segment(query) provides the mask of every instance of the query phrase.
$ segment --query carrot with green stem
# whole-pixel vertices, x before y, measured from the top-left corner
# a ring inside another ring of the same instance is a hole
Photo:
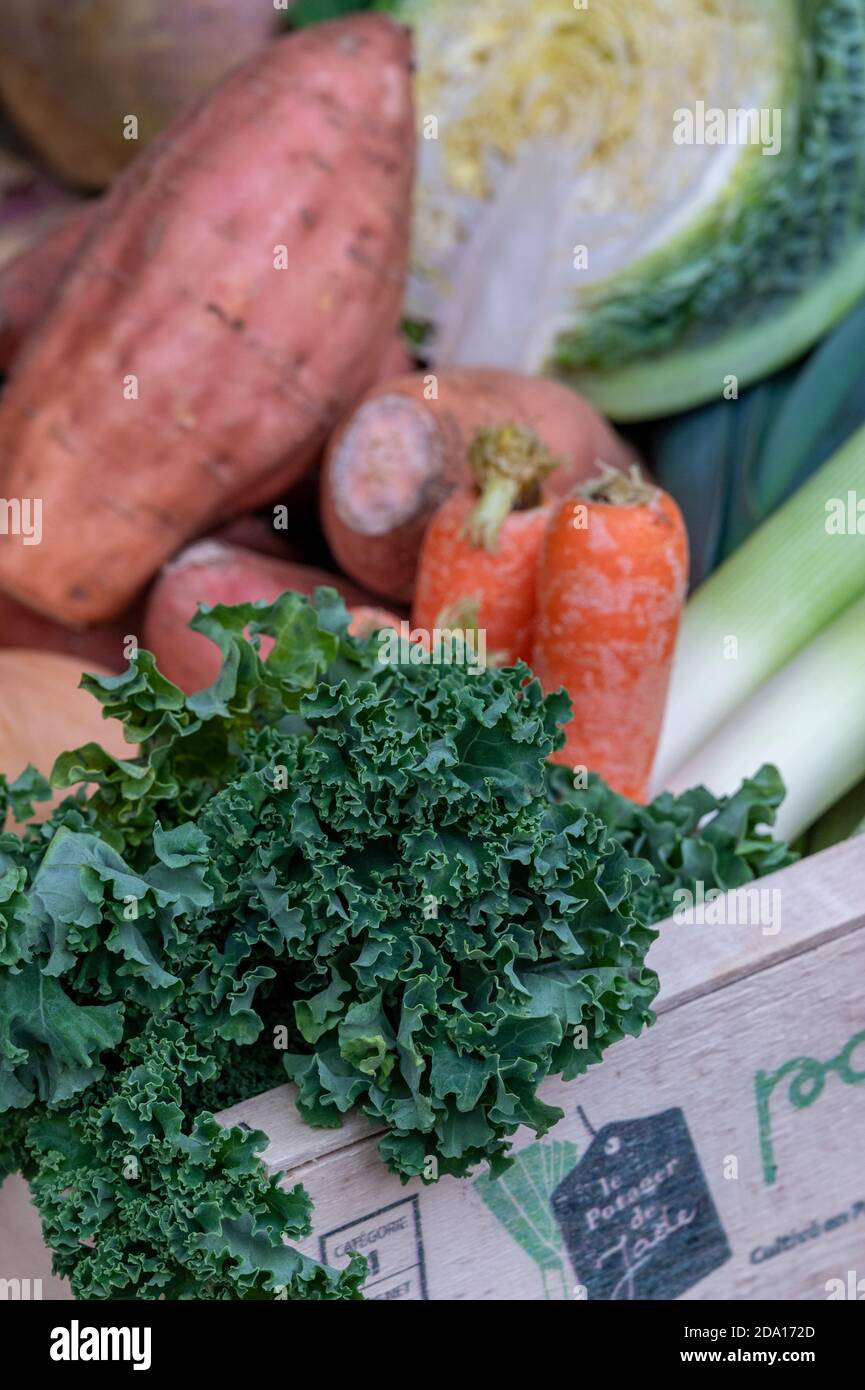
[[[534,433],[519,425],[510,424],[478,431],[470,447],[469,462],[474,484],[459,487],[439,506],[427,529],[421,552],[412,618],[415,629],[431,632],[436,628],[459,626],[454,616],[471,611],[473,624],[485,634],[486,652],[496,652],[498,664],[509,664],[531,656],[535,618],[537,559],[552,505],[544,498],[544,481],[558,465]]]
[[[636,467],[627,475],[608,468],[556,507],[542,545],[538,574],[538,605],[533,667],[547,692],[564,686],[570,695],[574,714],[566,729],[567,741],[553,760],[599,773],[619,793],[639,802],[647,800],[649,776],[657,747],[688,576],[688,543],[684,522],[676,502],[662,490],[645,482]]]

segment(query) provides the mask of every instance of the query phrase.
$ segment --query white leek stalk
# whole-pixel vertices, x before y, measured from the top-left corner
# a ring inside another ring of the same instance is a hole
[[[665,719],[653,776],[653,791],[661,790],[724,721],[855,599],[865,593],[865,427],[857,432],[787,503],[772,516],[700,587],[686,608],[681,629]],[[833,534],[828,508],[834,504],[850,519],[846,534]],[[862,514],[857,531],[857,506]]]
[[[776,764],[788,789],[774,834],[792,841],[865,776],[865,596],[854,603],[727,720],[706,745],[668,780],[671,790],[679,792],[702,783],[718,794],[730,793],[763,762]]]

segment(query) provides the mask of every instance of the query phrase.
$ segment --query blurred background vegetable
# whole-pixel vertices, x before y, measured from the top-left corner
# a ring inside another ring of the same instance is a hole
[[[68,190],[62,188],[20,150],[20,146],[3,137],[8,133],[0,126],[0,271],[37,238],[53,229],[80,200]],[[0,332],[3,332],[3,321],[0,315]]]
[[[104,720],[101,708],[86,691],[80,688],[82,663],[81,658],[40,650],[0,650],[0,776],[20,774],[29,764],[48,771],[57,757],[71,746],[98,743],[116,758],[133,758],[137,751],[134,745],[125,741],[121,724],[114,719]],[[46,818],[62,796],[56,794],[33,812],[37,821]],[[97,675],[104,674],[104,669],[91,661],[88,668]],[[0,831],[5,817],[0,815]]]
[[[0,97],[15,122],[52,169],[67,183],[85,188],[103,188],[161,129],[213,87],[232,67],[247,58],[279,30],[279,15],[272,0],[61,0],[4,0],[0,10]]]
[[[777,832],[782,839],[793,840],[858,784],[865,770],[865,598],[861,598],[830,623],[782,669],[756,691],[679,769],[664,778],[664,786],[676,794],[700,784],[723,796],[732,792],[763,758],[777,767],[786,787],[786,797],[778,813]]]
[[[694,588],[742,544],[749,534],[832,456],[865,421],[865,305],[864,301],[802,362],[771,377],[732,399],[721,399],[708,406],[661,423],[640,436],[656,480],[677,498],[688,525],[692,555],[691,580]]]

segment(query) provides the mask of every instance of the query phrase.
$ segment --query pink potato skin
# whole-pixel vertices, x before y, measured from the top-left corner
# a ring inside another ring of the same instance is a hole
[[[99,203],[93,201],[82,201],[79,206],[63,213],[62,219],[0,268],[0,371],[7,371],[26,338],[49,309],[73,263],[74,259],[96,217]]]
[[[271,602],[288,589],[309,595],[319,586],[335,587],[349,606],[369,605],[370,597],[349,581],[316,568],[280,561],[226,542],[207,539],[190,546],[165,567],[151,591],[144,614],[143,645],[154,654],[162,674],[189,694],[213,682],[221,667],[217,647],[205,637],[187,629],[199,603],[228,605],[259,600]],[[265,655],[272,644],[269,638],[262,638],[262,650]]]
[[[171,553],[214,521],[244,511],[267,490],[276,497],[309,469],[333,426],[371,383],[400,318],[407,255],[414,142],[408,33],[381,15],[359,14],[282,37],[236,71],[194,112],[161,137],[122,175],[101,206],[98,219],[50,311],[18,357],[0,406],[0,495],[43,499],[43,539],[38,547],[7,536],[0,551],[0,589],[69,626],[85,626],[118,614]],[[287,270],[276,268],[276,247],[286,247]]]

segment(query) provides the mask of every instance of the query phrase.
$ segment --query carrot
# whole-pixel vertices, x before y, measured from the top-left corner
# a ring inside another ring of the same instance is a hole
[[[533,430],[549,452],[564,461],[547,486],[561,494],[593,474],[597,458],[623,468],[636,460],[633,451],[581,397],[560,383],[498,369],[443,369],[432,375],[418,371],[375,385],[333,435],[326,454],[321,483],[321,518],[327,541],[340,568],[375,593],[400,604],[412,600],[422,537],[438,505],[459,485],[471,482],[467,452],[476,431],[510,421]]]
[[[474,614],[470,624],[485,633],[485,650],[504,665],[531,658],[535,623],[536,573],[540,548],[553,504],[543,499],[543,482],[557,465],[534,434],[514,424],[478,432],[468,455],[475,486],[461,486],[444,501],[430,523],[422,547],[412,619],[415,628],[430,633],[437,627],[466,626],[465,611]]]
[[[617,792],[637,801],[646,801],[648,781],[660,733],[673,656],[688,577],[688,541],[682,516],[671,496],[641,480],[636,469],[629,479],[606,470],[600,478],[557,506],[542,546],[538,583],[538,620],[532,666],[547,691],[564,686],[572,699],[573,717],[566,727],[567,742],[553,760],[600,773]]]

